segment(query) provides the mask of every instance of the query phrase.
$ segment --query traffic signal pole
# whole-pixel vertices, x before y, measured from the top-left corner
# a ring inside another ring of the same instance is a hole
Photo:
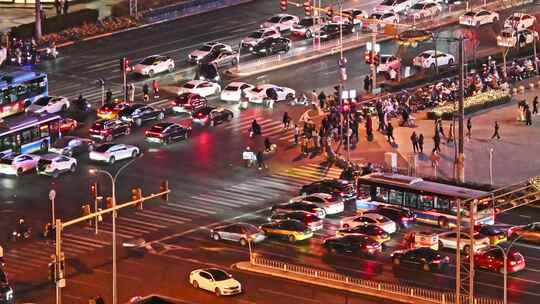
[[[377,70],[377,66],[374,60],[371,65],[372,79],[372,94],[375,94],[376,90],[376,86]],[[376,31],[373,31],[372,36],[372,47],[375,54],[376,38]]]

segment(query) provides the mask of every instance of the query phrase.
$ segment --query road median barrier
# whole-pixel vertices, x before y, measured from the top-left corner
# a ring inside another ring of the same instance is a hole
[[[257,256],[252,258],[250,262],[240,262],[235,264],[238,269],[242,270],[301,282],[345,291],[383,299],[399,303],[432,304],[452,304],[456,303],[455,293],[449,292],[445,292],[408,286],[402,283],[395,283],[361,279],[348,276],[338,273],[272,260]],[[476,297],[473,303],[480,304],[503,304],[502,300]],[[469,298],[465,295],[461,295],[461,303],[469,303]]]

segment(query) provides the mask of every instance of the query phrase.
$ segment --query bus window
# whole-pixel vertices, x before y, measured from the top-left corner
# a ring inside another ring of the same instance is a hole
[[[13,143],[12,136],[10,135],[8,135],[6,136],[0,140],[0,151],[3,151],[8,150],[13,148]]]
[[[450,211],[450,203],[449,199],[441,197],[438,197],[436,200],[435,207],[437,210],[446,211],[446,212]]]
[[[433,209],[434,204],[433,200],[434,200],[432,196],[421,195],[420,197],[419,208],[423,210],[429,210]]]
[[[16,93],[18,98],[17,98],[18,100],[23,99],[29,98],[28,97],[29,90],[25,84],[22,84],[17,87],[17,93]]]
[[[22,139],[21,144],[25,144],[31,142],[32,140],[32,131],[30,130],[26,130],[21,133],[21,135]]]
[[[1,105],[5,103],[9,103],[9,96],[8,91],[7,89],[3,89],[0,93],[0,105]]]
[[[9,87],[7,93],[7,97],[6,101],[7,103],[11,103],[17,101],[18,98],[17,93],[17,88],[15,87]]]
[[[41,94],[45,92],[45,79],[43,76],[32,81],[27,83],[29,95],[29,97],[33,97],[37,95]]]
[[[404,194],[404,205],[410,208],[414,208],[414,209],[418,208],[418,203],[419,195],[414,193],[406,192]]]
[[[376,197],[376,201],[387,203],[388,201],[388,189],[384,188],[379,186],[378,188],[377,186]]]
[[[391,189],[389,192],[388,203],[396,205],[402,205],[403,203],[403,192],[397,190]]]
[[[40,134],[39,129],[37,126],[31,129],[31,134],[32,140],[35,140],[40,138]]]
[[[372,187],[368,185],[359,185],[358,188],[358,198],[373,198],[373,196],[371,192],[371,189]]]

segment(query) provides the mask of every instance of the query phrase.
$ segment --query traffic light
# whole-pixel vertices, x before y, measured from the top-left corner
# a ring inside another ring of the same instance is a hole
[[[56,269],[55,264],[56,266],[56,260],[54,255],[52,255],[51,258],[52,258],[52,262],[49,262],[48,265],[48,280],[52,282],[55,282],[56,280],[55,273],[56,275]]]
[[[306,0],[308,1],[305,1],[303,5],[304,5],[305,15],[309,17],[310,16],[312,16],[312,1],[310,0]]]
[[[65,256],[63,252],[62,252],[60,256],[59,260],[57,264],[56,273],[56,280],[60,280],[64,278],[65,276]]]
[[[98,194],[97,183],[95,182],[93,183],[92,183],[90,187],[91,195],[94,200],[97,198]]]
[[[142,192],[141,188],[132,188],[132,201],[142,200]],[[142,201],[136,204],[136,205],[138,209],[143,210],[143,203]]]
[[[350,105],[348,101],[344,101],[342,107],[342,113],[349,113],[350,111]]]
[[[113,202],[112,197],[107,197],[106,199],[106,203],[107,209],[109,209],[113,207]]]
[[[288,6],[288,0],[280,0],[280,7],[282,11],[286,11]]]
[[[169,181],[165,180],[161,182],[160,187],[160,192],[164,192],[169,190],[168,183],[168,182]],[[161,195],[161,199],[162,199],[167,202],[168,200],[168,192]]]
[[[120,70],[125,73],[130,71],[129,61],[126,57],[122,57],[120,60]]]

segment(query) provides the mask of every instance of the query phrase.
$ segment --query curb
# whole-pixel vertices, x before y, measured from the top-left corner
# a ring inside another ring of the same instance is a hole
[[[397,295],[393,294],[386,294],[376,291],[362,290],[353,287],[345,283],[329,283],[322,279],[315,280],[298,276],[290,276],[287,272],[283,271],[280,272],[263,269],[262,267],[253,266],[248,262],[240,262],[233,265],[237,268],[244,271],[267,275],[300,282],[308,284],[321,286],[327,288],[336,289],[344,291],[382,299],[396,303],[414,303],[418,304],[427,303],[431,303],[417,300],[415,301],[408,299],[399,299]]]

